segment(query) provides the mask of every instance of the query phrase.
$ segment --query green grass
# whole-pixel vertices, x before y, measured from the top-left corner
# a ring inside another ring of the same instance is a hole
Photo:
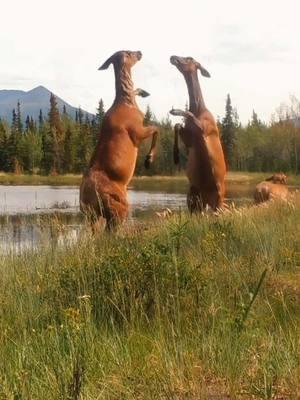
[[[82,175],[69,174],[53,176],[33,175],[19,175],[0,172],[0,185],[71,185],[77,186],[81,184]],[[186,187],[187,183],[187,179],[184,173],[180,175],[174,176],[148,176],[134,177],[131,183],[134,187],[145,186],[150,188],[159,186],[161,184],[166,184],[166,180],[171,186],[171,190],[174,186]],[[228,172],[226,179],[227,183],[240,184],[254,184],[263,180],[273,173],[232,172]],[[288,183],[291,185],[296,185],[300,186],[300,175],[288,175]]]
[[[189,399],[251,399],[299,399],[300,393],[300,198],[291,203],[274,203],[267,206],[230,210],[218,216],[208,215],[193,217],[183,214],[161,221],[121,228],[116,235],[102,234],[95,238],[85,230],[76,245],[59,248],[54,241],[41,251],[1,257],[0,304],[0,399]]]

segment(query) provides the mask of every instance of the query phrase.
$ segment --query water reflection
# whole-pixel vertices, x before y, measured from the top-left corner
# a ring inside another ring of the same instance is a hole
[[[19,252],[25,250],[31,250],[49,243],[54,243],[62,245],[76,242],[85,219],[79,210],[79,187],[53,186],[0,186],[0,252]],[[167,207],[174,211],[181,209],[186,210],[186,195],[187,185],[185,181],[178,182],[166,181],[152,182],[150,186],[148,182],[139,182],[133,187],[129,188],[128,195],[130,206],[129,223],[137,219],[149,218],[155,216],[155,211],[161,210]],[[235,202],[237,206],[252,203],[253,188],[248,185],[228,185],[227,194],[227,203]]]
[[[33,213],[39,213],[52,210],[61,209],[71,209],[75,210],[78,209],[79,203],[79,189],[76,187],[66,187],[44,186],[0,186],[0,214]]]
[[[0,217],[0,253],[18,253],[22,251],[31,250],[51,244],[60,245],[75,243],[80,232],[84,219],[81,214],[54,214],[34,215],[15,215]]]

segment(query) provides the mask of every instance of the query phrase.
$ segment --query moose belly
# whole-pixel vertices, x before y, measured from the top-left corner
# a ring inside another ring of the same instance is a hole
[[[211,166],[205,155],[201,155],[198,150],[196,152],[194,148],[190,148],[188,157],[187,168],[187,176],[191,185],[196,188],[200,189],[214,190],[216,186],[215,179],[213,175]]]
[[[131,146],[126,148],[120,149],[114,149],[114,151],[110,153],[110,155],[104,165],[107,175],[112,179],[121,182],[125,185],[127,185],[131,179],[133,175],[135,168],[138,151],[136,147]]]

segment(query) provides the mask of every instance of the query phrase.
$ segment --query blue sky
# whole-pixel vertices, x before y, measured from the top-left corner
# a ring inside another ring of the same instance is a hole
[[[300,55],[299,48],[300,26],[299,22],[300,6],[296,0],[274,1],[202,0],[154,0],[150,1],[140,0],[87,0],[83,1],[51,0],[18,0],[14,2],[5,1],[1,6],[2,16],[0,42],[1,55],[0,76],[0,89],[16,89],[29,90],[38,85],[43,85],[73,105],[94,112],[101,96],[107,109],[114,99],[114,81],[113,70],[101,71],[96,70],[111,54],[120,49],[139,50],[143,51],[143,59],[133,68],[133,77],[136,87],[141,87],[150,92],[152,97],[138,100],[143,111],[148,103],[158,118],[165,117],[171,107],[184,107],[187,100],[187,90],[182,76],[169,62],[170,55],[192,56],[211,73],[211,79],[199,78],[206,103],[215,116],[223,116],[226,96],[229,92],[242,121],[247,122],[254,108],[261,118],[268,121],[282,102],[288,102],[290,94],[300,97]]]

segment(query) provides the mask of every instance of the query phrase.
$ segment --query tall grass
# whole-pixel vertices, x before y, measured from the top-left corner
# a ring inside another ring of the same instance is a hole
[[[192,218],[183,213],[166,220],[124,228],[114,235],[104,234],[94,238],[85,230],[77,244],[62,248],[53,243],[37,252],[29,252],[18,255],[11,254],[1,258],[0,303],[0,399],[203,399],[224,398],[297,399],[300,395],[300,199],[290,203],[275,203],[268,206],[237,210],[230,210],[219,215],[205,215]]]

